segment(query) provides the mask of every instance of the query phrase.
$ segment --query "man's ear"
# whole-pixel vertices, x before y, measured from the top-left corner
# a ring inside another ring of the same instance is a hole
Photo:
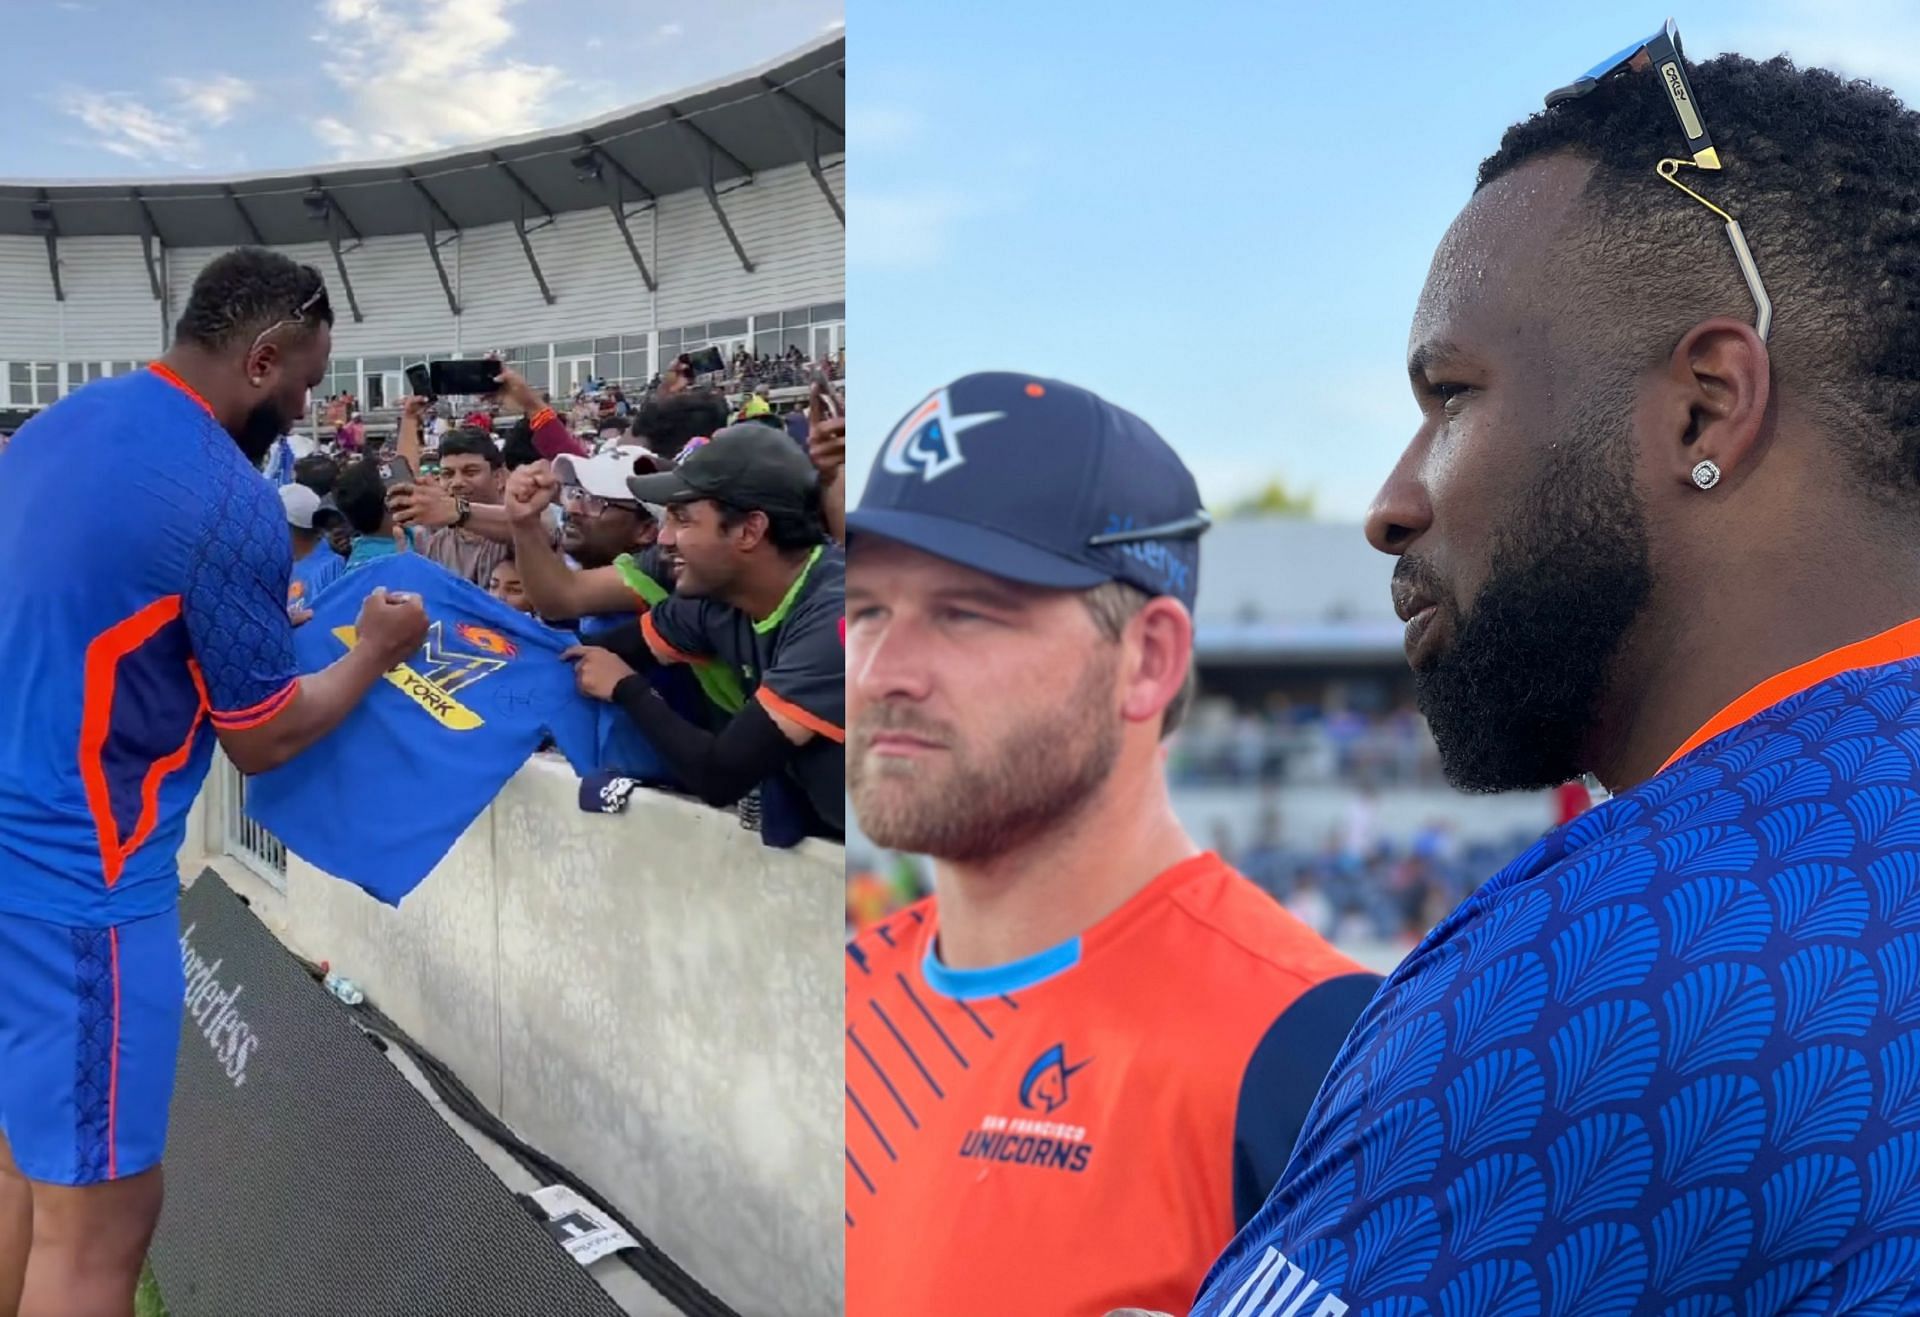
[[[1731,317],[1715,317],[1698,324],[1683,337],[1670,356],[1665,378],[1671,387],[1671,421],[1666,460],[1673,481],[1704,490],[1750,473],[1765,438],[1771,381],[1769,352],[1751,325]]]
[[[244,363],[247,376],[252,384],[258,386],[263,383],[266,377],[280,361],[280,353],[278,345],[269,340],[258,345],[250,350]]]

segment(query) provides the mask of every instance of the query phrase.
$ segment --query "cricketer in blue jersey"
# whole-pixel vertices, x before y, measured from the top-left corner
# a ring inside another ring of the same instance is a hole
[[[159,1175],[183,1004],[175,856],[217,738],[240,769],[257,773],[286,762],[336,725],[391,664],[416,648],[426,623],[418,602],[375,596],[360,614],[361,649],[321,673],[298,675],[287,609],[291,548],[283,505],[257,465],[272,440],[305,411],[308,391],[327,371],[331,314],[319,273],[256,248],[221,255],[196,280],[170,350],[150,370],[89,385],[33,418],[0,457],[0,846],[0,1312],[61,1313],[127,1310],[161,1199]],[[74,453],[88,453],[93,517],[59,514],[73,505]]]
[[[332,732],[298,759],[249,782],[247,811],[301,858],[395,906],[421,882],[547,736],[583,775],[598,767],[602,707],[576,692],[572,667],[560,658],[576,637],[543,625],[419,554],[401,553],[369,563],[320,598],[295,637],[296,662],[302,671],[322,668],[359,643],[354,623],[363,599],[376,588],[420,597],[430,622],[424,642]],[[399,795],[367,792],[368,766],[424,789]]]
[[[1412,329],[1410,372],[1423,419],[1368,517],[1371,542],[1399,559],[1393,582],[1419,698],[1454,784],[1481,791],[1544,787],[1591,771],[1613,797],[1550,834],[1467,898],[1380,988],[1334,1061],[1279,1185],[1213,1269],[1192,1311],[1206,1316],[1416,1314],[1783,1316],[1920,1312],[1920,535],[1920,320],[1919,118],[1872,85],[1730,55],[1688,67],[1670,26],[1509,132],[1436,256]],[[1722,214],[1669,185],[1684,140],[1702,169],[1685,176]]]

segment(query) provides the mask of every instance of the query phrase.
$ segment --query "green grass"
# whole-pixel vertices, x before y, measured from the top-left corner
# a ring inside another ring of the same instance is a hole
[[[150,1265],[144,1266],[135,1300],[135,1317],[167,1317],[166,1309]]]

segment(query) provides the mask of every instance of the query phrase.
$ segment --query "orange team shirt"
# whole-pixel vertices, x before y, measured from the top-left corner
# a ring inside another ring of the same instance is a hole
[[[1177,864],[1080,937],[1016,963],[985,970],[949,970],[937,960],[935,900],[926,899],[858,936],[847,948],[847,1317],[1078,1317],[1130,1306],[1184,1312],[1210,1264],[1261,1204],[1285,1165],[1307,1110],[1350,1027],[1379,983],[1211,853]]]

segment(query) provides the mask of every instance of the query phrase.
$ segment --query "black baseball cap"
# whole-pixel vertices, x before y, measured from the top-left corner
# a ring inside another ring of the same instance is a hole
[[[1199,537],[1210,525],[1192,475],[1172,448],[1143,420],[1086,390],[1058,381],[1018,373],[992,372],[968,375],[929,395],[895,426],[877,458],[858,507],[848,517],[849,534],[884,538],[1003,579],[1055,589],[1088,589],[1110,580],[1124,581],[1154,596],[1171,596],[1192,610],[1198,589]]]
[[[654,474],[631,476],[626,483],[636,499],[661,506],[713,498],[742,509],[805,514],[819,479],[810,458],[785,432],[754,423],[743,423],[718,430],[708,442],[688,449],[674,468]]]

